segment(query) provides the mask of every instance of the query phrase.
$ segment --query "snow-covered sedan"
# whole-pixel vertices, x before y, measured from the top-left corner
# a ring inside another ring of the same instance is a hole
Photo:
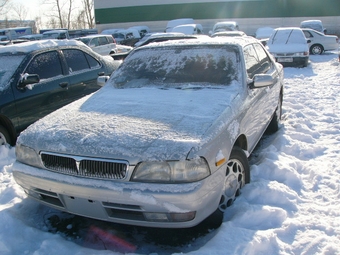
[[[309,46],[310,54],[319,55],[323,53],[325,51],[338,50],[339,46],[339,40],[337,36],[333,35],[326,35],[322,33],[312,29],[306,28],[302,28],[302,30],[305,36],[308,40],[310,40]]]
[[[29,196],[49,206],[75,214],[107,221],[143,226],[169,228],[182,228],[194,226],[207,219],[215,226],[219,226],[223,218],[223,213],[239,194],[242,187],[250,181],[249,156],[265,131],[276,131],[279,127],[283,94],[283,69],[281,64],[276,63],[258,40],[249,37],[229,38],[205,38],[180,40],[152,44],[134,49],[111,77],[105,86],[94,94],[83,98],[53,113],[32,125],[21,134],[16,145],[17,160],[13,165],[13,176]]]
[[[299,28],[295,27],[283,27],[281,28],[276,28],[271,35],[266,45],[270,53],[275,57],[276,61],[283,65],[288,66],[307,67],[309,60],[309,54],[308,41],[304,35],[303,31]]]

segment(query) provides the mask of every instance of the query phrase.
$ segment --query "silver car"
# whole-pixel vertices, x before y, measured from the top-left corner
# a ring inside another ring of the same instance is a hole
[[[250,180],[249,156],[265,131],[275,132],[279,127],[283,92],[283,69],[281,64],[276,63],[259,41],[253,38],[205,38],[163,42],[137,48],[130,53],[123,63],[113,74],[105,86],[95,93],[64,107],[32,125],[20,135],[16,147],[17,160],[13,165],[13,174],[17,183],[21,185],[28,195],[44,204],[70,213],[111,222],[151,227],[174,228],[192,227],[207,219],[215,227],[222,223],[223,213],[240,193],[240,189]]]

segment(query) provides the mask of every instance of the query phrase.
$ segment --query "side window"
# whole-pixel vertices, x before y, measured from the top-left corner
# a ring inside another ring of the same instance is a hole
[[[304,34],[306,38],[310,38],[313,37],[311,33],[307,31],[303,31]]]
[[[90,68],[85,55],[81,50],[73,49],[64,49],[63,51],[69,70],[70,73],[83,70],[85,69],[89,69]]]
[[[99,40],[99,45],[107,45],[108,43],[107,38],[105,37],[100,37],[98,38]]]
[[[263,48],[260,44],[254,44],[254,47],[257,53],[259,61],[259,66],[257,72],[258,73],[266,73],[271,67],[271,61],[269,58],[267,54]]]
[[[89,46],[90,46],[94,47],[99,46],[98,38],[93,38],[91,41]]]
[[[109,43],[114,43],[113,37],[112,36],[108,36],[107,38]]]
[[[56,51],[50,51],[52,52],[48,52],[40,54],[36,56],[35,56],[26,69],[25,73],[32,74],[38,74],[40,78],[41,79],[45,79],[52,78],[56,76],[63,75],[62,70],[62,68],[58,52]]]
[[[101,65],[97,60],[90,55],[86,53],[84,53],[85,56],[91,69],[99,68]]]
[[[254,45],[249,45],[244,48],[245,63],[247,71],[248,77],[252,79],[255,74],[258,67],[258,57],[253,46]]]

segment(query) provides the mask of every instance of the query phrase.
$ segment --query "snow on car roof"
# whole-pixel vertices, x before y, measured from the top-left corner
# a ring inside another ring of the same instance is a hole
[[[16,53],[20,52],[23,53],[28,53],[36,50],[53,47],[62,46],[79,46],[84,47],[84,43],[74,40],[38,40],[40,41],[24,42],[26,43],[16,44],[10,45],[3,47],[0,48],[0,53],[9,53],[7,52]]]

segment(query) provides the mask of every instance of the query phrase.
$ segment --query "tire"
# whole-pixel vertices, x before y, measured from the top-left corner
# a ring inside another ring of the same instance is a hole
[[[267,135],[268,134],[272,134],[278,131],[279,130],[279,126],[281,121],[282,111],[282,97],[280,94],[279,101],[277,107],[275,111],[272,119],[266,130]]]
[[[316,45],[312,45],[310,48],[310,54],[316,55],[320,55],[322,54],[324,50],[323,46],[319,44],[314,44]]]
[[[11,143],[11,138],[8,132],[4,127],[0,125],[0,146],[5,145],[10,145]]]
[[[233,203],[236,197],[240,195],[240,189],[246,184],[250,182],[250,169],[248,159],[245,153],[242,149],[238,147],[234,147],[232,151],[229,159],[226,165],[226,173],[222,195],[220,200],[219,205],[215,212],[210,215],[207,220],[212,228],[218,228],[222,224],[224,211]]]

